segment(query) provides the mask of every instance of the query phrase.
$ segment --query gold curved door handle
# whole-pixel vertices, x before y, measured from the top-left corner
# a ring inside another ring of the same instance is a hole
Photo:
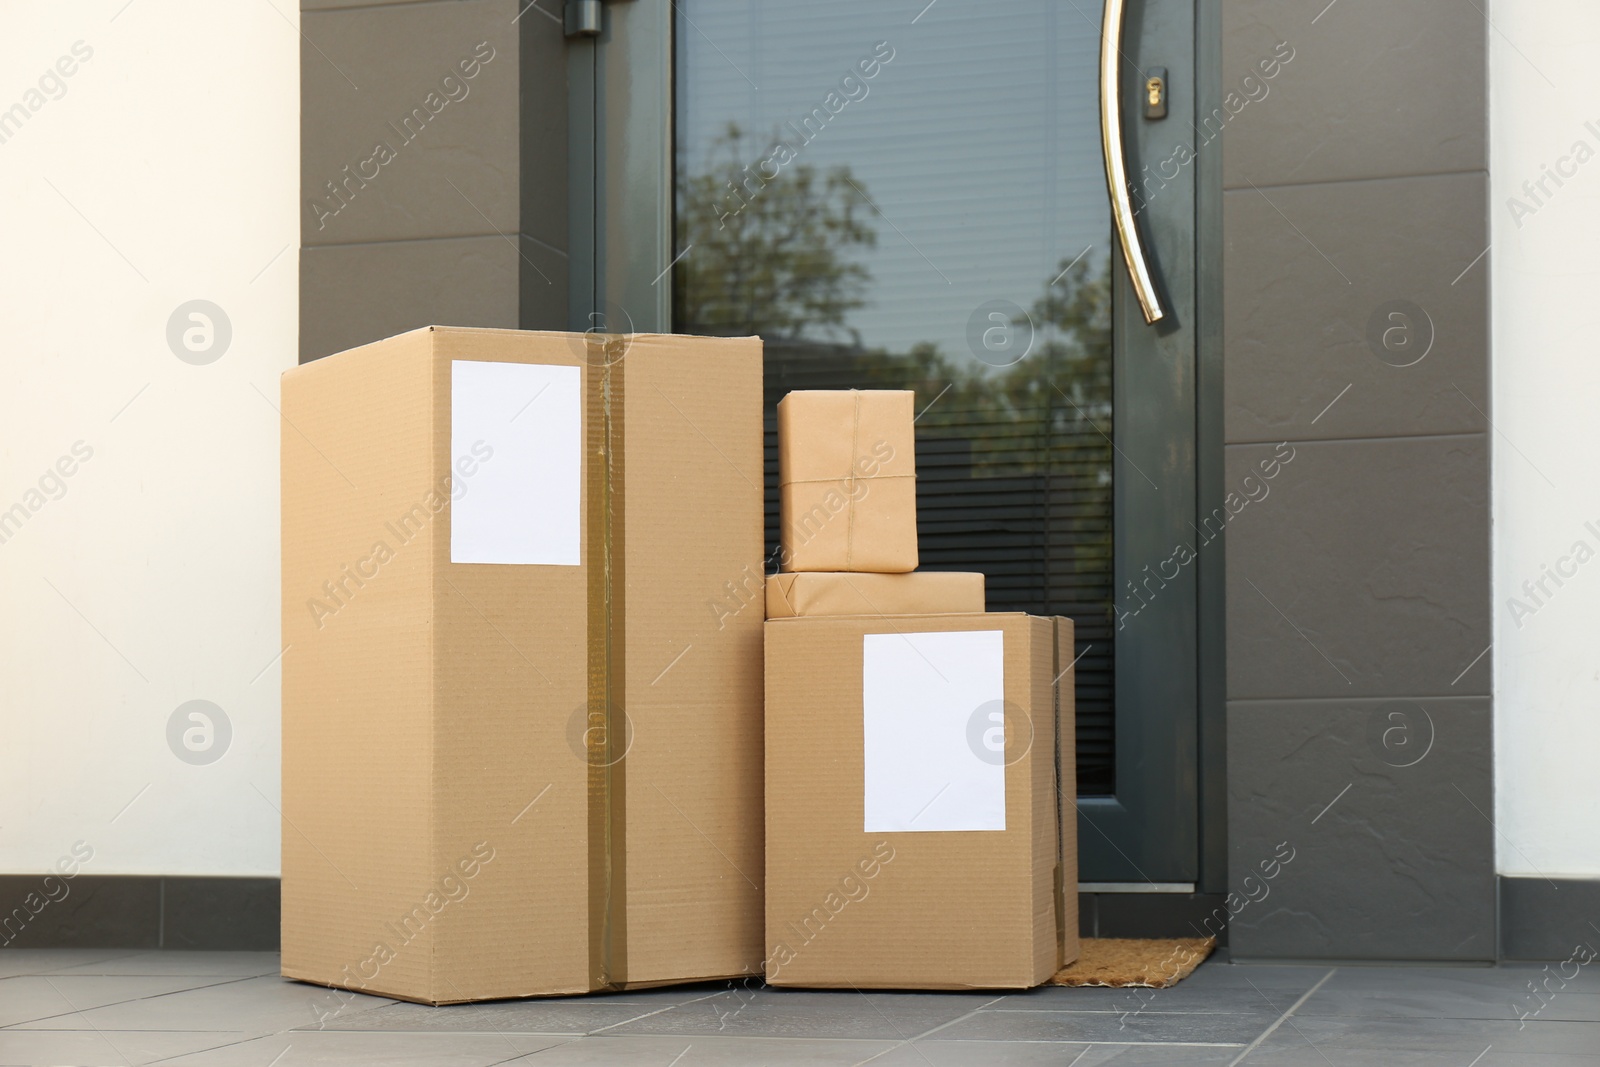
[[[1148,256],[1140,236],[1129,192],[1122,127],[1121,84],[1121,42],[1125,0],[1105,0],[1100,50],[1100,94],[1103,149],[1113,220],[1133,287],[1147,323],[1154,324],[1166,316],[1154,279]]]

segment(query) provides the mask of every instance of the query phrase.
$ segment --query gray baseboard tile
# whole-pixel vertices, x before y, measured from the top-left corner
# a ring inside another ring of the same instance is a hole
[[[1582,945],[1586,954],[1600,950],[1600,879],[1548,879],[1540,877],[1501,876],[1499,880],[1500,958],[1509,961],[1564,961],[1572,958],[1576,949]]]
[[[0,875],[0,952],[7,948],[93,948],[275,951],[279,945],[280,891],[278,878],[174,877],[81,874],[69,880],[53,875]]]
[[[221,949],[241,951],[277,951],[280,945],[281,884],[279,878],[184,877],[164,879],[162,947],[176,949]]]
[[[278,947],[280,892],[276,878],[153,877],[81,875],[71,880],[65,897],[56,886],[44,887],[42,875],[0,875],[0,949],[71,947],[149,949],[274,950]],[[1510,961],[1558,961],[1568,959],[1580,943],[1600,949],[1600,879],[1499,878],[1500,958]],[[1196,937],[1196,927],[1222,903],[1222,896],[1209,894],[1079,894],[1080,934],[1085,937]],[[1227,944],[1225,928],[1218,941]]]

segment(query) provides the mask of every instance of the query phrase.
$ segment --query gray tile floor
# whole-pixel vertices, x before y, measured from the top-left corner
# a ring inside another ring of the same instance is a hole
[[[1478,1067],[1600,1065],[1600,979],[1583,972],[1537,1000],[1528,985],[1553,973],[1532,965],[1468,968],[1234,965],[1215,958],[1171,990],[1044,989],[1011,995],[776,991],[725,984],[581,998],[430,1008],[300,985],[277,978],[277,957],[271,953],[0,950],[0,1064],[301,1066],[315,1064],[570,1067],[604,1064],[656,1067],[873,1064],[894,1067],[1018,1064],[1087,1067],[1281,1065]]]

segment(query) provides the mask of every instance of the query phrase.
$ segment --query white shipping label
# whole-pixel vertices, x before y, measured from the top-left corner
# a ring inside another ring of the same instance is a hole
[[[582,417],[581,372],[578,367],[452,360],[450,554],[451,563],[580,565],[580,544]]]
[[[1003,630],[981,631],[869,634],[863,638],[864,780],[864,832],[1001,831],[1005,829],[1004,653]]]

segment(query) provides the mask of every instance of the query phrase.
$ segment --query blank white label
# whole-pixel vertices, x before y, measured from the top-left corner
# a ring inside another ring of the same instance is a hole
[[[869,634],[863,640],[864,775],[865,832],[1002,831],[1006,828],[1003,715],[1004,687],[1004,632],[993,631]]]
[[[527,564],[577,566],[581,562],[580,541],[582,413],[580,369],[576,367],[495,362],[452,361],[450,562],[482,564]]]

